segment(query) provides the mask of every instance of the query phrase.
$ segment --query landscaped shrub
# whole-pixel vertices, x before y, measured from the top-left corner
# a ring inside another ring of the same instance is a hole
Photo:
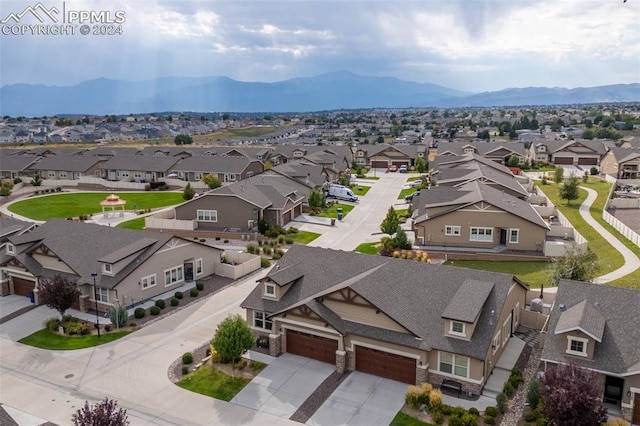
[[[263,253],[266,255],[271,255],[272,251],[272,249],[270,247],[266,246],[263,249]]]
[[[263,240],[259,240],[257,241],[259,246],[262,247],[264,243]]]
[[[91,333],[91,326],[88,324],[80,322],[67,322],[65,330],[66,334],[71,335],[87,335]]]
[[[154,316],[158,316],[156,315],[160,314],[161,310],[159,307],[154,305],[149,310],[150,314]]]
[[[146,312],[144,308],[138,307],[140,308],[136,308],[134,312],[134,316],[136,319],[140,319],[144,317]]]
[[[176,299],[182,299],[183,297],[183,293],[179,291],[177,291],[174,295]]]
[[[137,323],[135,322],[131,322],[130,321],[129,326],[133,328],[137,326]]]
[[[226,239],[222,242],[227,243],[229,243],[229,241],[230,240]]]
[[[202,291],[204,288],[204,283],[202,282],[196,282],[196,288],[198,291]]]
[[[184,353],[182,357],[182,363],[185,364],[191,364],[193,361],[193,354],[190,352],[186,352],[188,353]]]
[[[261,362],[257,361],[251,361],[249,365],[249,366],[253,372],[257,372],[261,370],[265,367],[265,364]]]
[[[451,412],[451,416],[460,417],[465,413],[465,409],[463,407],[459,406],[455,407],[454,407]]]
[[[468,410],[469,414],[471,414],[475,416],[479,416],[479,414],[480,414],[478,409],[474,407],[473,407]]]
[[[289,237],[285,238],[285,243],[289,245],[293,244],[294,243],[294,239]]]
[[[164,300],[156,300],[154,305],[161,309],[164,309],[166,305]]]
[[[440,425],[444,423],[444,415],[440,412],[434,412],[436,413],[432,413],[431,416],[432,420],[437,424]]]
[[[111,326],[110,324],[106,324],[104,327],[105,332],[110,332],[111,330]]]
[[[590,170],[590,174],[593,175],[597,175],[598,173],[598,169],[595,167],[591,167]]]
[[[500,412],[501,413],[505,413],[507,410],[507,397],[504,393],[500,392],[496,397],[497,407]]]
[[[539,417],[539,412],[536,410],[532,410],[528,412],[524,415],[524,417],[525,421],[530,422],[535,422],[540,416]]]
[[[247,244],[246,247],[246,251],[249,253],[253,254],[257,251],[255,250],[259,250],[259,248],[253,244]]]
[[[191,289],[190,294],[190,296],[195,298],[196,297],[198,296],[199,292],[198,290],[194,288],[195,289]]]
[[[448,420],[448,426],[477,426],[478,422],[477,417],[469,413],[464,412],[464,409],[462,415],[457,412],[453,413]]]
[[[408,387],[408,390],[405,397],[405,403],[414,409],[419,409],[424,402],[422,401],[424,400],[422,390],[421,388],[417,386],[412,385]]]
[[[235,363],[233,368],[237,370],[242,370],[247,367],[248,363],[249,362],[245,359],[241,359],[241,360],[236,363]]]
[[[173,306],[178,306],[179,302],[179,300],[175,297],[170,300],[170,305]]]
[[[441,411],[445,416],[447,415],[451,415],[453,410],[453,409],[450,405],[446,404],[442,404],[441,407]]]
[[[535,377],[530,381],[527,393],[527,401],[532,409],[536,409],[538,407],[540,399],[540,380]]]
[[[492,416],[486,415],[484,418],[484,423],[488,425],[495,425],[495,418]]]
[[[52,332],[57,332],[59,327],[61,323],[59,319],[54,317],[53,317],[51,318],[50,318],[44,322],[44,325],[46,329]]]
[[[496,407],[490,406],[485,408],[485,413],[487,416],[496,417],[498,413]]]
[[[436,389],[432,389],[429,393],[428,400],[430,402],[428,402],[430,410],[436,410],[440,411],[442,406],[442,393],[440,390]]]
[[[524,378],[521,371],[517,368],[514,368],[511,373],[510,376],[509,380],[511,383],[514,389],[517,389],[519,385],[523,383],[524,382]]]
[[[221,238],[222,237],[216,236],[215,239],[217,241],[219,241]]]
[[[536,426],[551,426],[552,424],[551,422],[544,418],[538,418],[536,422]]]
[[[506,381],[503,388],[503,393],[508,397],[512,396],[514,392],[514,388],[510,381]]]
[[[624,420],[619,418],[615,418],[615,419],[607,421],[604,425],[605,426],[629,426],[629,424],[628,422]]]
[[[261,257],[261,266],[262,268],[266,268],[270,266],[271,264],[270,260],[264,257]]]
[[[288,234],[294,234],[298,233],[299,230],[295,227],[290,227],[287,231]]]
[[[189,367],[187,366],[182,366],[182,374],[185,375],[189,373]]]
[[[278,243],[282,243],[281,244],[285,242],[285,237],[281,235],[278,238]]]
[[[128,313],[126,307],[123,305],[119,305],[117,306],[113,306],[109,308],[108,314],[111,322],[118,327],[124,327],[128,318]]]

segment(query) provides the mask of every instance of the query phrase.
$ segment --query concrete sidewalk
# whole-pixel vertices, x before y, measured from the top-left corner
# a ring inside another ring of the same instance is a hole
[[[597,197],[597,192],[589,188],[583,187],[579,187],[586,191],[588,196],[579,209],[582,218],[608,241],[616,250],[622,254],[625,262],[623,266],[609,273],[595,278],[592,282],[601,284],[610,282],[627,275],[637,270],[640,266],[640,259],[628,248],[619,240],[595,220],[590,213],[590,208]]]

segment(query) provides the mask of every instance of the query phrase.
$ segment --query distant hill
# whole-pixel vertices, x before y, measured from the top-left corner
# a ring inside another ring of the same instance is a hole
[[[97,115],[159,112],[163,111],[234,112],[299,112],[344,109],[372,108],[492,106],[513,105],[542,105],[576,103],[640,101],[640,84],[617,85],[578,89],[542,88],[507,89],[502,91],[473,94],[433,84],[411,82],[389,77],[367,77],[345,72],[333,72],[309,78],[296,78],[273,83],[243,82],[224,77],[189,78],[185,77],[168,77],[145,81],[126,81],[101,78],[83,82],[74,86],[52,86],[21,84],[7,85],[0,88],[0,115],[21,116],[51,116],[59,114],[93,114]]]

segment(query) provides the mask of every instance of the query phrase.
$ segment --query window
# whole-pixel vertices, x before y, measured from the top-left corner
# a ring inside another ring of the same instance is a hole
[[[460,226],[445,226],[445,235],[450,236],[460,236],[461,229]]]
[[[48,177],[51,178],[55,178],[56,174],[55,175],[55,171],[48,171]]]
[[[6,253],[9,254],[15,254],[15,246],[11,243],[7,243],[6,246]]]
[[[505,345],[511,336],[512,328],[512,317],[510,314],[503,324],[502,333],[504,337],[503,341],[503,345]]]
[[[571,336],[567,336],[568,342],[567,353],[572,355],[576,355],[585,357],[588,356],[587,349],[588,340],[587,339]]]
[[[113,272],[112,264],[104,263],[103,264],[103,273],[108,274],[112,274]]]
[[[265,286],[264,291],[264,295],[267,296],[275,297],[276,295],[276,290],[275,285],[270,283],[266,283]]]
[[[494,355],[499,348],[500,346],[500,339],[501,335],[500,331],[498,331],[493,340],[492,347],[493,353]]]
[[[96,291],[95,296],[97,301],[101,302],[108,303],[108,289],[100,287],[96,287]]]
[[[196,275],[199,275],[203,273],[203,260],[201,259],[196,259],[195,265],[195,269]]]
[[[120,172],[120,175],[123,177],[129,177],[129,172],[128,170],[124,170]]]
[[[217,210],[202,210],[198,209],[197,212],[197,220],[203,222],[217,222]]]
[[[515,244],[517,244],[519,241],[519,229],[510,229],[509,232],[509,242]]]
[[[254,317],[253,326],[259,328],[264,329],[271,330],[273,324],[272,320],[267,318],[267,316],[265,312],[258,311],[254,311],[253,313]]]
[[[60,178],[65,178],[66,180],[67,176],[67,172],[65,171],[60,171]]]
[[[141,278],[141,286],[143,290],[148,288],[153,287],[156,285],[156,275],[155,274]]]
[[[304,154],[304,152],[297,150],[293,152],[293,157],[302,157]]]
[[[142,171],[135,171],[134,174],[134,178],[139,179],[141,179],[143,175]]]
[[[184,277],[183,272],[183,265],[176,267],[165,271],[165,286],[167,286],[183,281]]]
[[[451,322],[450,320],[450,334],[453,334],[465,336],[465,324],[461,322],[452,320]]]
[[[470,241],[474,241],[489,242],[493,241],[493,228],[488,228],[472,227],[471,232]]]
[[[469,363],[469,358],[464,356],[458,355],[453,354],[445,352],[439,352],[439,370],[440,372],[466,378],[468,377]]]
[[[199,181],[201,180],[203,176],[202,172],[194,172],[194,178],[195,180]]]

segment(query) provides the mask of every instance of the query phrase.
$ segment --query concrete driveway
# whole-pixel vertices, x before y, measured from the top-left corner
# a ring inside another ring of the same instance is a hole
[[[285,418],[291,417],[302,404],[335,369],[333,365],[292,354],[286,353],[274,360],[240,392],[230,402],[262,412]]]
[[[318,426],[326,426],[347,425],[388,426],[403,405],[408,385],[403,383],[356,371],[353,371],[316,412],[307,423],[307,425]]]

